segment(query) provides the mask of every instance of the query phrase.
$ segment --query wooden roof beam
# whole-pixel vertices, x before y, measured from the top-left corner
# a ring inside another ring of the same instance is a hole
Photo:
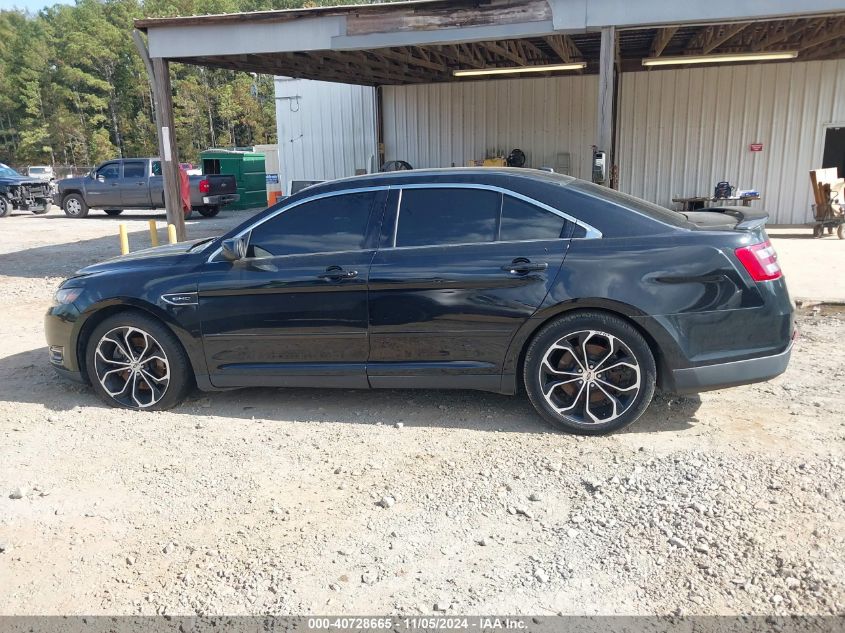
[[[772,46],[780,43],[791,38],[795,35],[802,32],[812,24],[802,20],[794,20],[790,22],[784,22],[782,28],[779,33],[775,33],[768,35],[752,45],[753,51],[771,50]]]
[[[818,46],[801,53],[800,60],[813,60],[832,59],[845,56],[845,39],[840,39],[836,41],[828,42],[822,46]]]
[[[737,23],[739,24],[719,25],[713,25],[702,28],[690,41],[685,52],[692,54],[696,54],[705,55],[710,53],[720,46],[739,34],[750,24],[748,23]]]
[[[798,50],[803,51],[818,45],[832,40],[841,39],[845,39],[845,18],[839,18],[827,24],[813,35],[802,38],[798,45]]]
[[[450,69],[445,65],[428,60],[423,57],[419,57],[407,52],[399,50],[385,49],[375,49],[372,53],[391,60],[413,66],[417,66],[436,71],[439,73],[450,72]]]
[[[651,48],[651,57],[659,57],[676,33],[679,27],[674,26],[672,27],[666,27],[658,29],[652,41]]]
[[[567,34],[548,36],[544,38],[546,42],[564,63],[570,63],[574,61],[580,61],[583,56],[575,43]]]
[[[702,54],[708,54],[738,35],[749,26],[749,23],[741,23],[737,24],[724,26],[718,34],[702,48]]]
[[[506,41],[501,44],[494,42],[481,42],[479,45],[494,54],[507,59],[515,63],[520,66],[525,66],[529,64],[526,59],[518,54],[513,52],[508,45],[509,43]]]

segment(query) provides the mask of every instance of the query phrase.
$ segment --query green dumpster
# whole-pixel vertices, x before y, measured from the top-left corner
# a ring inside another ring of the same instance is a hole
[[[239,202],[227,205],[226,209],[240,210],[267,206],[266,177],[265,171],[264,154],[245,151],[214,149],[210,149],[200,153],[203,174],[221,174],[234,175],[237,183],[237,192],[240,196]]]

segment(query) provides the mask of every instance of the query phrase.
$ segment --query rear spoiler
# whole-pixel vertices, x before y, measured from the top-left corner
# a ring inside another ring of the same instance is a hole
[[[766,212],[743,207],[724,206],[726,207],[709,207],[698,210],[704,212],[716,212],[731,216],[737,220],[735,230],[743,230],[750,231],[764,226],[770,217]]]

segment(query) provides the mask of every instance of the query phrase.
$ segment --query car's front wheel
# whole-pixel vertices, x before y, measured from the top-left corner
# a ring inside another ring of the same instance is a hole
[[[74,193],[66,196],[62,202],[62,207],[66,215],[73,218],[82,218],[87,217],[89,208],[82,196]]]
[[[161,410],[170,408],[182,401],[193,385],[192,375],[188,359],[176,336],[156,319],[137,312],[124,312],[107,318],[96,327],[89,339],[86,352],[86,369],[93,388],[100,398],[110,406],[143,410]]]
[[[11,214],[12,209],[12,205],[10,201],[6,198],[0,194],[0,217],[5,217]]]
[[[656,378],[656,366],[651,350],[641,334],[629,323],[612,315],[596,312],[580,312],[564,316],[544,326],[531,342],[526,353],[524,367],[524,382],[530,401],[543,418],[559,429],[578,434],[604,434],[620,429],[638,419],[650,404],[654,393]]]

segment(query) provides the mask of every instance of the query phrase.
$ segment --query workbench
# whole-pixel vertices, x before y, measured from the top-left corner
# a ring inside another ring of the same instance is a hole
[[[752,201],[761,199],[759,195],[744,195],[742,196],[733,196],[725,198],[703,197],[705,196],[686,197],[672,198],[672,202],[681,205],[681,211],[690,211],[699,210],[712,205],[713,202],[720,205],[725,204],[735,204],[740,203],[742,206],[749,207]]]

